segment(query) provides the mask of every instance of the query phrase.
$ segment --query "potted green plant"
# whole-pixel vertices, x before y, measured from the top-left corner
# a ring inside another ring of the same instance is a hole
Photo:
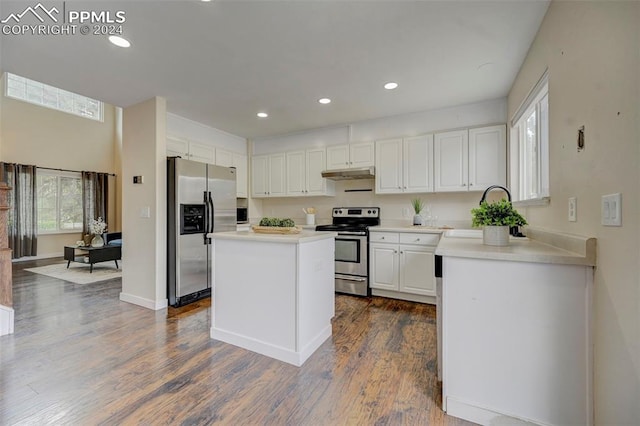
[[[413,219],[413,225],[422,225],[422,217],[420,214],[422,210],[423,210],[425,205],[423,201],[424,200],[418,199],[420,198],[415,198],[411,200],[411,203],[415,213]]]
[[[472,227],[483,227],[483,243],[487,245],[498,246],[505,246],[509,244],[509,228],[513,226],[522,226],[527,224],[525,218],[520,215],[510,202],[503,198],[499,201],[493,202],[482,201],[479,207],[471,210],[472,216]]]

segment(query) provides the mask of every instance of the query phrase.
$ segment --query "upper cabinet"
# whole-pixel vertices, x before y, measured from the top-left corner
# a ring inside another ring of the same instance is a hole
[[[247,198],[248,193],[247,188],[248,175],[247,164],[247,156],[233,152],[227,151],[216,147],[216,163],[214,164],[227,167],[236,167],[236,173],[237,197],[242,198]]]
[[[289,196],[302,196],[335,195],[335,185],[333,181],[328,181],[321,176],[321,172],[326,169],[325,148],[320,148],[303,151],[286,152],[286,185],[287,189],[286,194]]]
[[[438,133],[434,136],[434,168],[435,174],[434,184],[436,192],[482,191],[494,184],[506,185],[506,132],[504,124],[487,127]]]
[[[185,159],[189,159],[189,142],[185,140],[173,137],[167,137],[166,146],[166,150],[167,156],[174,157],[180,157]]]
[[[286,172],[285,163],[286,159],[284,153],[278,154],[255,156],[252,157],[252,196],[257,198],[272,197],[277,197],[286,195]]]
[[[414,137],[392,139],[376,141],[375,146],[376,181],[376,193],[406,193],[433,192],[433,135],[423,135]]]
[[[216,164],[215,147],[209,145],[190,142],[189,145],[189,159],[194,161],[198,161],[211,164]]]
[[[375,162],[374,160],[375,146],[373,142],[366,142],[362,143],[355,143],[344,145],[330,146],[326,148],[326,153],[327,157],[326,164],[326,169],[330,170],[365,167],[373,166]]]
[[[471,129],[469,131],[469,180],[470,190],[483,191],[491,185],[506,185],[506,127],[503,125]]]

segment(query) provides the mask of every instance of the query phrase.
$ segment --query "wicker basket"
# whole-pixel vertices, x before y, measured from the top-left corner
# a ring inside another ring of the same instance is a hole
[[[276,227],[266,226],[252,225],[252,229],[255,233],[276,234],[295,234],[300,233],[302,229],[296,226],[294,227]]]

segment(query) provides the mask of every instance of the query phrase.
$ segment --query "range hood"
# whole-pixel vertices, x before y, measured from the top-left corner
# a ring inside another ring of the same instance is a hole
[[[370,167],[329,170],[327,170],[322,172],[322,177],[333,180],[344,180],[367,179],[375,179],[375,166],[370,166]]]

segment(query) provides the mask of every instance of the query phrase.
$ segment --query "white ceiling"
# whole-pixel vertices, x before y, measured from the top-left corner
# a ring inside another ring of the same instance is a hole
[[[158,95],[167,98],[168,111],[240,136],[255,138],[497,98],[506,96],[546,11],[549,2],[536,0],[472,1],[249,1],[235,0],[205,2],[191,1],[65,2],[66,9],[125,11],[124,35],[133,45],[127,49],[114,47],[102,36],[91,35],[55,36],[1,36],[0,65],[1,69],[124,107]],[[3,1],[0,10],[2,20],[11,12],[21,12],[30,2]],[[399,82],[400,88],[388,92],[382,86],[387,81]],[[323,96],[334,100],[325,106],[316,101]],[[258,110],[270,113],[267,119],[256,118]]]

